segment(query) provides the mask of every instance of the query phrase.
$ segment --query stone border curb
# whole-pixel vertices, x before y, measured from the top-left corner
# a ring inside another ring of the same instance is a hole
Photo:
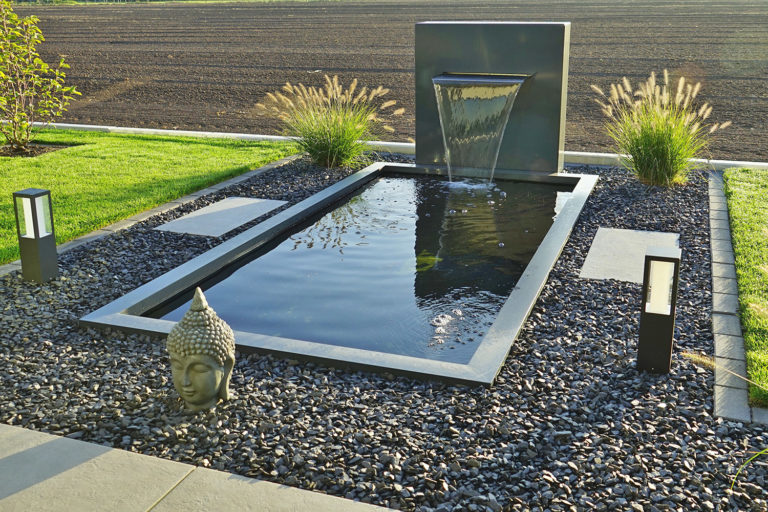
[[[291,155],[224,181],[163,204],[84,235],[57,246],[57,253],[61,254],[67,251],[120,230],[125,229],[158,214],[163,213],[195,200],[202,196],[245,181],[257,175],[288,163],[300,157],[300,155]],[[0,276],[22,269],[20,259],[16,261],[0,266]]]
[[[746,363],[744,341],[740,325],[738,291],[734,258],[722,171],[715,171],[710,174],[709,187],[713,303],[712,310],[712,326],[714,338],[715,366],[714,415],[730,420],[768,424],[768,409],[748,406],[748,383],[729,372],[746,376]]]

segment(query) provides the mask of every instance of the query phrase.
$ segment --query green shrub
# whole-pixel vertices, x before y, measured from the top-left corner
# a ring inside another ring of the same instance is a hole
[[[712,109],[707,103],[697,107],[694,102],[702,84],[687,84],[684,76],[680,78],[674,96],[669,90],[669,74],[664,70],[664,85],[657,85],[655,73],[634,92],[629,81],[625,77],[620,84],[611,84],[609,96],[594,84],[590,87],[602,97],[596,100],[607,118],[606,131],[616,145],[617,152],[621,155],[622,165],[634,173],[641,182],[651,185],[672,186],[686,181],[688,172],[693,165],[690,159],[699,157],[707,145],[708,135],[729,125],[730,121],[721,124],[705,125],[704,121],[710,116]]]
[[[381,87],[369,90],[366,86],[358,90],[356,78],[347,89],[343,88],[336,75],[332,78],[325,75],[325,86],[321,88],[287,83],[280,91],[268,94],[264,102],[256,105],[257,111],[278,117],[283,123],[283,134],[297,138],[297,142],[302,149],[309,154],[313,162],[326,167],[353,166],[366,162],[367,145],[363,141],[373,139],[383,131],[395,131],[379,116],[397,104],[394,100],[385,101],[383,97],[390,91]],[[389,111],[391,115],[400,115],[404,112],[403,108]]]
[[[62,114],[73,97],[80,94],[74,87],[64,87],[65,73],[61,70],[69,68],[62,57],[57,68],[52,68],[40,59],[36,46],[44,41],[41,30],[37,26],[38,18],[34,16],[19,18],[7,0],[0,0],[0,121],[0,130],[13,152],[25,152],[30,139],[33,122],[41,122],[46,124]]]

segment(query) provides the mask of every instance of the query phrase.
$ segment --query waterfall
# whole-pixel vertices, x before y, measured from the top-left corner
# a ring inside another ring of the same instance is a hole
[[[452,169],[461,167],[487,169],[491,172],[489,181],[492,181],[504,132],[519,89],[528,76],[500,75],[443,74],[432,78],[436,97],[449,178],[452,179]]]

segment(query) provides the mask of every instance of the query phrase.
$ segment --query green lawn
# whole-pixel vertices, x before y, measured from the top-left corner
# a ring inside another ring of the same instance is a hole
[[[12,192],[30,187],[51,189],[57,243],[61,243],[125,218],[296,152],[295,145],[281,142],[249,142],[225,139],[113,134],[93,132],[51,130],[41,132],[34,140],[39,143],[64,144],[69,147],[30,158],[0,157],[0,265],[19,258],[12,198]]]
[[[725,192],[728,204],[738,280],[741,319],[745,343],[748,378],[768,388],[768,170],[732,169],[725,172]],[[753,404],[768,406],[768,392],[755,386],[750,386],[750,399]]]

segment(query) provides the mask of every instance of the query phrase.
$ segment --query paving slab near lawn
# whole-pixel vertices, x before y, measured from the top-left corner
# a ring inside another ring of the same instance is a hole
[[[258,167],[296,152],[295,145],[283,142],[261,141],[255,142],[238,140],[138,135],[126,135],[92,132],[52,130],[39,132],[34,143],[60,145],[61,149],[30,158],[0,157],[0,265],[19,258],[12,193],[26,188],[51,189],[57,243],[62,243],[135,214]]]

